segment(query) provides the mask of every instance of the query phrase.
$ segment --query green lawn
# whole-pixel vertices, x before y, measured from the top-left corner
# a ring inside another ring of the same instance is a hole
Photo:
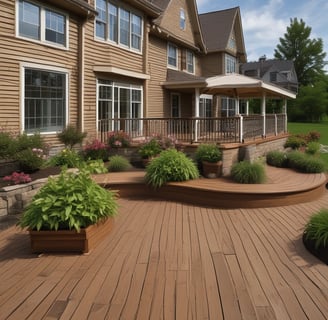
[[[293,134],[306,134],[311,131],[316,131],[320,133],[320,138],[319,143],[323,144],[328,146],[328,121],[326,118],[326,120],[319,123],[291,123],[293,122],[288,123],[288,131]],[[322,158],[328,163],[328,153],[326,154],[321,154]]]

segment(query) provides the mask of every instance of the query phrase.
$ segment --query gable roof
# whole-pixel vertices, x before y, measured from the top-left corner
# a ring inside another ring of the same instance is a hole
[[[240,11],[239,7],[236,7],[224,10],[205,13],[199,15],[199,19],[203,36],[207,50],[210,54],[212,52],[225,51],[227,50],[230,36],[235,27],[237,31],[236,38],[237,48],[240,55],[244,56],[244,60],[246,60],[246,52],[245,48],[243,35],[241,22]]]
[[[163,37],[167,39],[170,38],[175,40],[179,43],[187,45],[191,48],[199,50],[206,53],[206,48],[201,30],[198,13],[197,5],[196,0],[185,0],[188,7],[189,18],[194,29],[192,30],[195,40],[196,44],[188,43],[185,38],[180,37],[172,31],[171,31],[161,25],[165,14],[170,10],[167,10],[169,6],[175,0],[142,0],[148,2],[160,9],[161,13],[157,18],[152,21],[154,25],[159,27],[161,29],[154,28],[154,30],[160,30],[157,36]]]

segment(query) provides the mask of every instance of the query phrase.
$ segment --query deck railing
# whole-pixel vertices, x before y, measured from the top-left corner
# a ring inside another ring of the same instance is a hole
[[[191,143],[196,142],[238,143],[247,140],[254,139],[271,135],[277,135],[286,131],[286,114],[271,114],[264,117],[260,115],[242,116],[219,118],[136,118],[106,119],[98,121],[98,138],[102,141],[106,141],[109,132],[122,130],[127,133],[135,141],[154,135],[173,136],[179,141]]]

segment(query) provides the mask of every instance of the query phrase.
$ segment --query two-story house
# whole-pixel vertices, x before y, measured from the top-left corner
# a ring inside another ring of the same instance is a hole
[[[246,57],[239,8],[198,15],[196,0],[43,0],[5,0],[0,3],[0,126],[5,130],[30,133],[39,132],[52,144],[58,143],[56,134],[68,124],[72,124],[87,132],[90,139],[112,130],[124,130],[135,135],[145,135],[144,128],[151,125],[143,119],[167,119],[159,125],[171,126],[172,121],[182,118],[215,117],[234,115],[228,98],[202,94],[207,86],[207,77],[236,72],[240,63],[245,63]],[[190,132],[196,129],[191,121],[179,125],[179,129],[184,128]],[[160,127],[154,127],[153,132]]]
[[[287,60],[270,59],[266,59],[266,55],[259,58],[259,61],[244,63],[240,65],[240,73],[247,76],[263,80],[271,83],[291,91],[296,92],[298,91],[298,81],[296,72],[294,66],[293,61]]]

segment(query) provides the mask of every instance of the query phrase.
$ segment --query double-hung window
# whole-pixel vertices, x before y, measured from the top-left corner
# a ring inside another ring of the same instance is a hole
[[[192,51],[187,50],[186,53],[186,62],[187,72],[192,73],[194,73],[194,55]]]
[[[131,11],[124,7],[119,6],[106,0],[96,0],[96,9],[98,12],[98,16],[96,17],[95,30],[96,37],[105,41],[113,42],[123,47],[138,51],[142,51],[143,24],[143,20],[141,16]]]
[[[23,121],[24,131],[28,133],[39,132],[43,133],[60,131],[66,126],[67,102],[67,73],[59,71],[55,71],[43,69],[39,69],[32,67],[24,67],[23,70],[24,75],[23,98]]]
[[[230,55],[226,54],[225,57],[225,68],[226,74],[235,73],[236,71],[236,58]]]
[[[168,66],[170,67],[177,68],[178,66],[177,61],[178,63],[178,50],[176,46],[170,43],[169,42],[167,50]]]
[[[58,46],[67,47],[68,20],[66,15],[46,7],[29,1],[19,0],[18,3],[18,36]]]
[[[186,28],[186,22],[185,13],[184,9],[180,9],[180,28],[181,30],[185,30]]]

